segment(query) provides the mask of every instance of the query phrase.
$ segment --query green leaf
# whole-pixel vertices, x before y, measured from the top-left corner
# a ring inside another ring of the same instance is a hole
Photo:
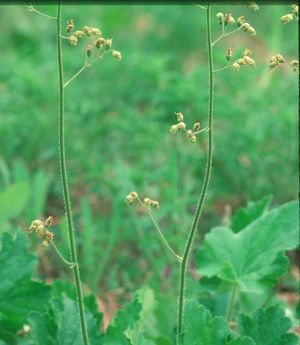
[[[24,209],[27,203],[29,196],[29,186],[27,182],[18,182],[11,185],[5,190],[0,194],[0,224],[10,219],[19,215]]]
[[[44,314],[37,312],[32,312],[29,317],[28,319],[32,327],[32,339],[34,340],[35,344],[56,345],[57,344],[55,340],[56,330],[56,325],[54,321],[50,316],[51,315]]]
[[[236,233],[243,229],[244,228],[256,219],[266,213],[267,210],[271,202],[272,198],[272,196],[267,196],[262,199],[258,201],[254,202],[250,201],[247,205],[247,207],[238,209],[235,213],[231,219],[230,224],[230,228]]]
[[[2,245],[0,253],[0,308],[1,312],[0,325],[0,338],[7,341],[8,343],[13,344],[16,331],[20,329],[25,322],[28,315],[31,311],[44,311],[50,296],[50,287],[40,282],[32,281],[30,277],[37,264],[37,259],[27,252],[27,240],[25,234],[19,233],[14,240],[10,234],[5,233],[2,237]]]
[[[57,344],[62,345],[82,345],[82,335],[77,301],[72,299],[65,293],[61,291],[61,298],[55,297],[51,299],[49,308],[47,313],[31,313],[29,319],[32,326],[32,334],[36,345],[44,345],[47,339],[47,345]],[[93,345],[102,345],[102,339],[99,333],[100,325],[95,317],[90,313],[89,308],[85,309],[86,322],[90,344]]]
[[[197,258],[197,264],[199,272],[203,275],[209,277],[217,276],[221,279],[234,284],[238,284],[240,291],[245,292],[261,293],[274,284],[275,279],[283,272],[287,265],[287,260],[282,252],[296,247],[298,242],[298,202],[291,202],[271,211],[250,224],[242,231],[235,234],[230,229],[222,227],[215,228],[206,236],[202,247],[198,253]]]
[[[156,321],[153,314],[155,306],[153,291],[148,287],[146,286],[136,291],[134,295],[132,302],[128,303],[123,310],[118,312],[113,323],[108,327],[104,343],[106,345],[137,345],[151,343],[153,342],[145,338],[150,334],[151,338],[156,336],[155,328],[156,329],[155,323]]]
[[[183,345],[223,345],[227,344],[234,345],[255,345],[251,339],[247,338],[240,338],[234,339],[228,343],[227,340],[230,333],[227,323],[225,319],[221,317],[215,317],[213,318],[211,314],[204,306],[200,305],[194,300],[187,299],[185,302],[184,327],[185,331],[184,330]]]
[[[108,328],[104,340],[104,345],[131,345],[128,338],[124,333],[133,329],[135,323],[139,318],[140,311],[143,309],[136,295],[131,302],[126,304],[124,308],[118,312],[112,324]]]
[[[249,316],[243,315],[238,316],[238,327],[241,335],[245,335],[249,336],[253,338],[257,345],[297,345],[299,340],[299,339],[296,335],[291,333],[287,333],[291,327],[291,323],[289,319],[284,316],[284,310],[277,306],[273,306],[265,310],[257,310],[253,315],[251,319]]]
[[[156,325],[156,321],[153,312],[154,312],[156,303],[155,303],[153,290],[146,286],[138,290],[135,295],[142,307],[141,311],[139,315],[139,320],[135,323],[133,327],[125,331],[125,334],[131,342],[132,345],[138,345],[143,343],[142,339],[143,339],[145,334],[153,336],[159,335],[156,330],[157,329]]]

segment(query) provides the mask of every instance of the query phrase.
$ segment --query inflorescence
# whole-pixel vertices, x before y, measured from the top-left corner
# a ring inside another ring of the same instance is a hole
[[[91,57],[95,51],[99,50],[104,47],[106,50],[111,51],[112,56],[117,60],[121,60],[122,56],[120,52],[112,49],[112,38],[102,38],[102,32],[99,28],[95,27],[84,26],[82,30],[78,30],[74,31],[75,29],[75,24],[73,19],[69,19],[67,22],[66,32],[70,34],[67,38],[72,46],[77,46],[79,40],[84,38],[84,37],[88,38],[89,42],[86,47],[86,53],[87,57]]]

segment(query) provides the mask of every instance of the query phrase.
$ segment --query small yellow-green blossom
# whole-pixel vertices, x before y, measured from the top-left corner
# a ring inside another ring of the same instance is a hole
[[[292,60],[290,63],[290,65],[292,68],[294,72],[298,72],[299,70],[299,61],[297,60]]]
[[[118,51],[113,50],[112,52],[112,56],[117,60],[121,60],[122,58],[121,53]]]
[[[281,23],[284,24],[291,23],[289,22],[293,21],[294,17],[292,14],[288,14],[283,16],[280,18]]]
[[[216,14],[216,16],[219,21],[220,25],[222,25],[225,21],[225,17],[223,13],[221,12],[220,12]]]
[[[249,4],[247,5],[249,9],[253,9],[251,10],[255,11],[259,10],[259,6],[254,2],[249,2],[251,3],[247,3]]]

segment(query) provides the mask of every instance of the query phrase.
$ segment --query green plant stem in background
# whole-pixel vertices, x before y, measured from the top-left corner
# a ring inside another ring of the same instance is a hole
[[[180,277],[179,298],[177,335],[177,345],[181,344],[183,332],[184,301],[185,287],[186,273],[189,256],[193,243],[195,235],[201,214],[206,194],[208,189],[212,168],[213,146],[213,112],[214,90],[213,63],[211,36],[211,21],[210,4],[207,4],[206,13],[207,42],[209,75],[209,88],[208,111],[208,125],[209,129],[208,134],[208,153],[203,186],[200,195],[196,210],[191,227],[187,242],[184,250],[183,259],[181,264]]]
[[[226,317],[228,322],[229,322],[233,319],[234,311],[235,306],[239,290],[239,287],[236,283],[233,288],[230,300],[228,307],[227,313]]]
[[[64,131],[64,91],[63,68],[62,46],[61,31],[61,4],[59,1],[57,9],[57,46],[58,68],[59,90],[59,155],[61,176],[65,207],[67,218],[69,241],[71,256],[71,260],[74,264],[73,270],[74,272],[75,282],[79,307],[80,319],[83,341],[84,345],[89,345],[84,310],[84,306],[81,286],[80,275],[77,257],[74,230],[72,218],[71,206],[68,186],[65,154]]]

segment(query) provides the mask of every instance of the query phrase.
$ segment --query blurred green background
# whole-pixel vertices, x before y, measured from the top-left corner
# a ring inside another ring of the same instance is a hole
[[[147,283],[163,296],[176,294],[178,272],[171,256],[166,252],[147,217],[140,209],[126,206],[124,199],[128,192],[135,189],[142,197],[149,196],[161,201],[161,209],[155,212],[163,230],[178,253],[182,251],[202,182],[206,158],[206,134],[200,136],[196,145],[189,144],[184,135],[171,136],[169,126],[176,122],[174,111],[183,111],[188,126],[199,120],[204,128],[207,123],[208,74],[206,49],[205,12],[193,5],[66,5],[63,9],[63,24],[72,17],[78,30],[85,25],[101,27],[104,37],[113,38],[113,48],[121,52],[123,59],[119,62],[109,55],[84,72],[65,89],[66,147],[69,179],[79,247],[82,276],[87,289],[92,289],[103,299],[122,302],[129,292]],[[243,32],[224,38],[214,48],[215,69],[226,65],[225,52],[230,44],[235,50],[237,59],[246,47],[251,49],[257,64],[256,69],[242,68],[240,72],[229,70],[218,72],[215,79],[215,153],[212,179],[200,226],[202,233],[221,223],[229,210],[245,205],[247,200],[257,200],[271,193],[274,197],[273,204],[277,205],[296,198],[298,190],[297,166],[298,126],[298,77],[286,63],[270,72],[267,67],[270,57],[280,52],[288,62],[298,58],[298,33],[296,20],[283,26],[279,17],[291,12],[288,5],[262,5],[257,13],[242,5],[217,5],[212,8],[213,38],[219,37],[220,27],[215,16],[218,11],[231,11],[235,19],[243,14],[258,33],[254,38]],[[1,232],[27,228],[32,220],[50,215],[55,217],[54,231],[58,247],[68,256],[68,248],[58,163],[57,132],[57,74],[55,22],[28,11],[21,5],[1,5],[0,113],[0,206]],[[76,48],[64,41],[64,64],[66,81],[84,64],[85,45],[81,41]],[[70,274],[51,250],[41,251],[40,276],[50,280]],[[53,4],[35,7],[45,13],[55,16],[56,8]],[[170,308],[175,310],[177,305],[170,301]],[[36,250],[37,241],[31,246]]]

